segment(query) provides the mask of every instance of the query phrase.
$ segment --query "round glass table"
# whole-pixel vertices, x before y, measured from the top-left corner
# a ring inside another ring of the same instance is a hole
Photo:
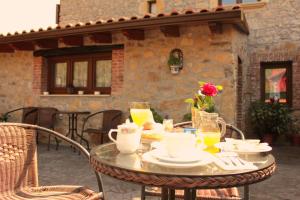
[[[211,189],[235,187],[248,185],[262,181],[270,177],[274,172],[276,167],[274,157],[269,153],[239,155],[244,160],[253,162],[257,169],[253,170],[223,170],[213,163],[198,167],[181,169],[164,167],[154,164],[142,161],[142,155],[147,151],[146,148],[137,151],[137,153],[131,154],[120,154],[114,143],[107,144],[98,146],[92,149],[91,153],[90,164],[97,172],[114,178],[120,180],[148,186],[154,186],[172,189],[184,189],[185,191],[199,189]]]

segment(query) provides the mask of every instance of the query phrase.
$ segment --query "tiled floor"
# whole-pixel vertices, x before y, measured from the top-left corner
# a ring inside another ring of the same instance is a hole
[[[41,145],[39,148],[39,176],[41,185],[68,184],[85,185],[97,191],[97,183],[96,178],[93,172],[90,168],[87,160],[82,156],[80,156],[72,151],[69,147],[62,147],[57,151],[53,148],[49,151],[46,150],[46,146]],[[300,147],[279,146],[281,147],[275,147],[273,153],[276,158],[278,166],[277,170],[274,176],[263,182],[250,186],[251,195],[251,199],[256,200],[296,200],[300,199]]]

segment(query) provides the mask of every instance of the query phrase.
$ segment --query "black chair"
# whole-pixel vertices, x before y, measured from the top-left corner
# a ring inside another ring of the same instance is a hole
[[[237,188],[219,188],[221,189],[209,190],[210,189],[204,190],[198,190],[194,191],[194,193],[197,197],[197,199],[214,199],[231,200],[235,200],[242,199],[238,196],[238,192]],[[175,196],[180,199],[181,198],[182,200],[183,196],[183,191],[179,190],[170,190],[162,188],[154,187],[150,187],[142,186],[141,197],[142,200],[146,200],[146,196],[162,196],[160,197],[167,196],[173,197]],[[243,132],[236,127],[230,124],[226,124],[226,132],[221,139],[223,141],[225,137],[245,139]],[[178,128],[191,127],[192,125],[192,121],[186,121],[188,122],[177,123],[179,124],[174,124],[174,128]],[[244,186],[244,190],[245,196],[249,193],[249,189],[248,186]],[[218,192],[213,192],[216,191]],[[215,195],[218,194],[217,196]]]
[[[104,135],[105,137],[108,133],[110,129],[116,129],[119,124],[121,123],[122,115],[122,111],[118,110],[104,110],[94,113],[91,114],[84,119],[82,128],[81,135],[80,143],[81,145],[83,140],[85,141],[87,145],[87,149],[89,150],[89,143],[83,136],[84,133],[91,133],[100,134],[100,144],[103,144],[104,142]],[[101,120],[101,114],[102,116],[102,126],[97,128],[93,128],[87,127],[88,122],[93,118],[95,117],[99,117]]]
[[[8,121],[11,114],[18,112],[22,112],[22,117],[20,121],[23,123],[30,124],[36,124],[37,120],[37,117],[38,107],[23,107],[19,108],[9,111],[2,115],[8,116]]]
[[[56,117],[55,116],[58,111],[56,108],[46,107],[22,107],[7,112],[3,115],[9,116],[14,113],[23,111],[22,112],[21,123],[27,124],[38,125],[49,129],[54,130],[55,121]],[[37,145],[39,142],[39,132],[37,132],[36,137]],[[48,151],[50,148],[50,136],[49,134],[48,143]],[[56,137],[55,139],[57,144],[56,149],[58,149],[58,146],[59,142]]]
[[[58,112],[58,109],[51,107],[41,107],[39,108],[38,109],[37,121],[36,125],[47,128],[47,129],[54,130],[54,128],[56,121],[56,116]],[[48,150],[50,150],[51,136],[49,133],[48,138]],[[56,150],[58,150],[59,142],[57,138],[55,136],[56,144]],[[39,131],[37,133],[37,140],[38,142]]]

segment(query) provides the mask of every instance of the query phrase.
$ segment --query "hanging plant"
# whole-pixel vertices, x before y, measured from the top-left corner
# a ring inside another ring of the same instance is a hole
[[[171,73],[176,74],[183,68],[183,54],[181,50],[179,49],[173,49],[170,53],[168,61],[168,64],[171,71]]]

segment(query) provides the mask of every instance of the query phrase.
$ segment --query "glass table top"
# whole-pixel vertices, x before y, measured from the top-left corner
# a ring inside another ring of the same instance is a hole
[[[101,163],[109,166],[136,172],[140,173],[155,174],[167,175],[188,176],[222,176],[246,173],[261,170],[270,166],[275,163],[274,157],[269,153],[251,154],[247,154],[239,155],[241,159],[248,161],[253,162],[258,169],[254,170],[224,170],[218,167],[216,164],[212,163],[206,165],[190,168],[173,168],[165,167],[150,163],[142,161],[142,155],[149,150],[146,148],[139,149],[136,153],[130,154],[121,154],[117,149],[115,144],[111,143],[107,144],[101,145],[92,149],[91,154],[91,158]]]

